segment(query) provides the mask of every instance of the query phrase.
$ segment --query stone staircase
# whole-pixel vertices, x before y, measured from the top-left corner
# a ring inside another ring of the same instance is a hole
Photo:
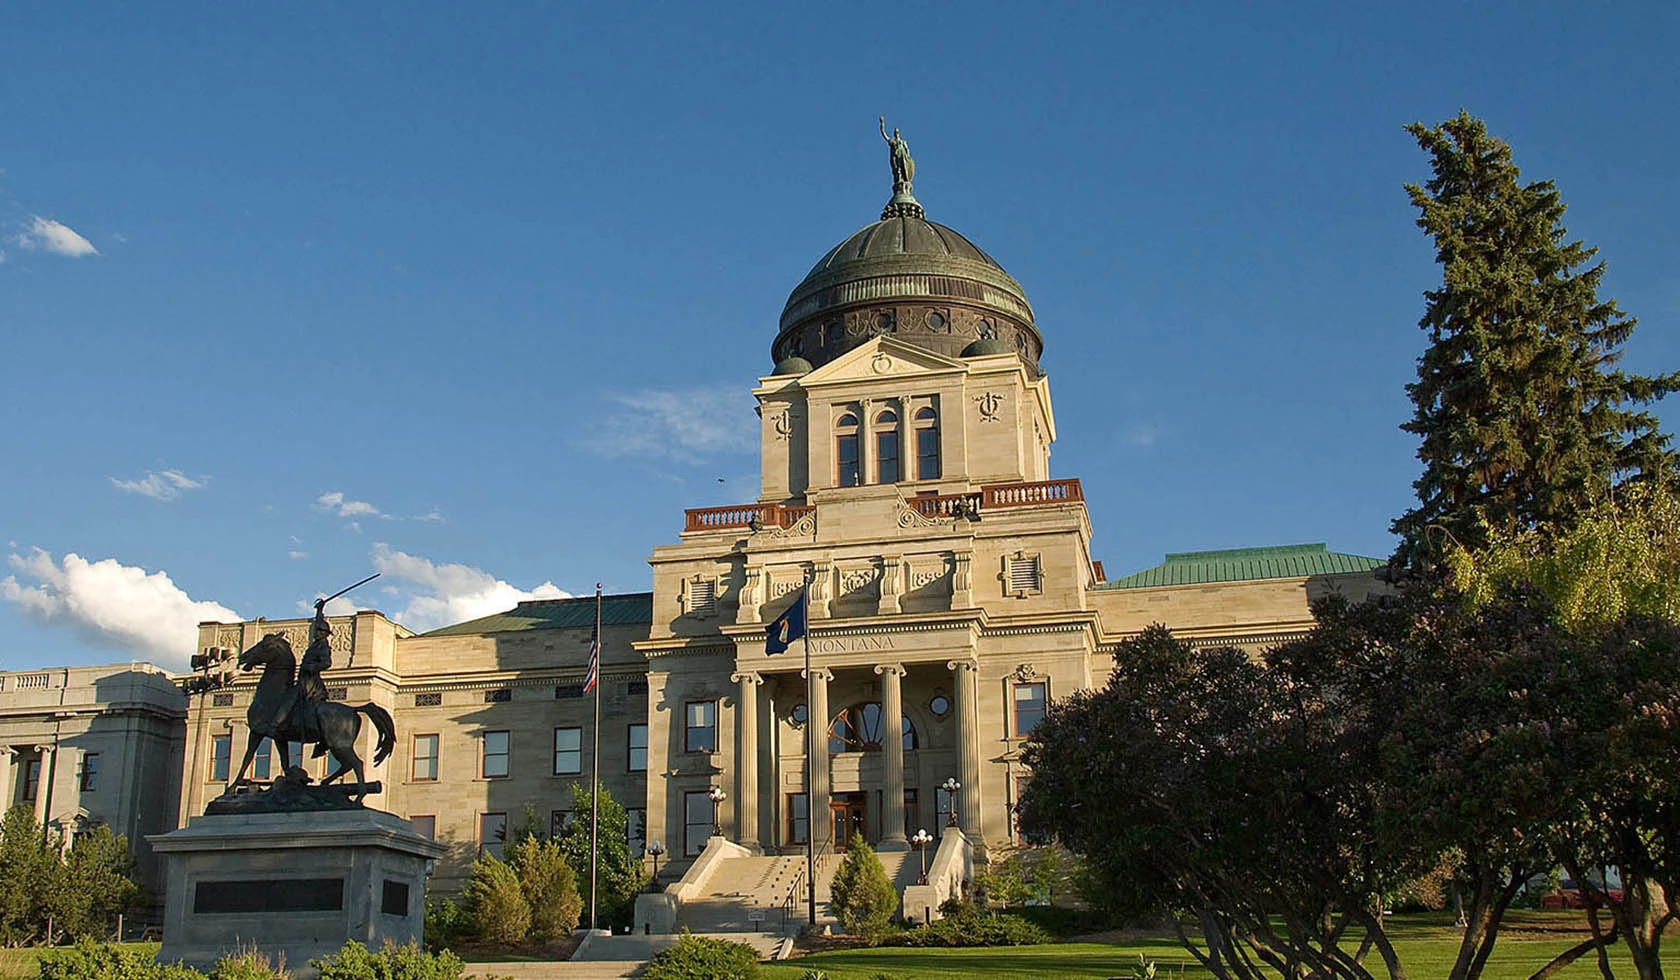
[[[721,863],[708,882],[706,895],[683,902],[678,914],[679,926],[697,932],[784,934],[786,925],[795,928],[804,921],[801,902],[784,925],[783,903],[793,883],[800,879],[804,866],[804,856],[733,857]],[[824,882],[819,878],[819,901],[826,902]]]

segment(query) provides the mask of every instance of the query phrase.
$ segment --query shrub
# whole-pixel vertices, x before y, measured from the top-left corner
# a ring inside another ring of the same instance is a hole
[[[530,911],[527,938],[533,942],[548,942],[566,935],[577,926],[582,908],[582,901],[576,887],[574,873],[559,845],[553,841],[528,836],[509,848],[510,864],[517,876]]]
[[[509,944],[521,942],[530,930],[531,911],[520,882],[514,870],[493,856],[487,855],[475,862],[464,897],[467,911],[476,935],[486,942]]]
[[[881,936],[897,911],[898,895],[875,852],[866,844],[861,836],[854,833],[847,845],[846,855],[833,880],[831,891],[831,905],[847,932],[871,938]]]
[[[1041,927],[1018,916],[993,914],[966,903],[947,902],[940,907],[944,917],[928,925],[915,928],[886,938],[885,945],[917,947],[970,947],[1035,945],[1053,942],[1053,937]]]
[[[210,980],[289,980],[290,974],[284,969],[283,962],[278,963],[252,946],[232,955],[219,958],[210,971]]]
[[[336,954],[311,961],[311,965],[320,971],[320,980],[460,980],[464,967],[462,961],[451,952],[429,953],[412,943],[400,946],[388,941],[375,953],[356,941],[349,941]]]
[[[115,945],[83,938],[71,946],[42,952],[38,960],[38,975],[41,980],[205,980],[205,974],[179,964],[164,964],[157,962],[155,946]]]
[[[423,930],[424,941],[428,948],[435,951],[449,949],[461,941],[473,937],[473,924],[465,909],[449,899],[427,902]]]
[[[643,980],[746,980],[759,976],[758,955],[751,946],[723,940],[693,936],[685,933],[675,945],[668,947],[654,957],[642,975]]]

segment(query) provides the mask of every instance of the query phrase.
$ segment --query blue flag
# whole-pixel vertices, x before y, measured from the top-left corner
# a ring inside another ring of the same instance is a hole
[[[779,617],[765,628],[767,635],[765,651],[767,655],[781,654],[787,650],[791,642],[806,637],[805,603],[804,590],[801,589],[792,605]]]

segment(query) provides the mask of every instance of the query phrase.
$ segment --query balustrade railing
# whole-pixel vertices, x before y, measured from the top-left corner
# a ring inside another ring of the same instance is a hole
[[[721,507],[689,509],[685,511],[685,531],[705,531],[752,527],[756,521],[760,526],[785,528],[790,527],[800,519],[816,509],[812,506],[795,506],[775,504],[747,504]]]
[[[987,509],[1050,505],[1084,501],[1082,486],[1078,479],[988,485],[975,492],[946,495],[927,495],[910,498],[906,503],[918,513],[929,518],[972,517]],[[788,528],[816,509],[811,506],[796,506],[776,504],[744,504],[733,506],[689,509],[685,511],[685,532],[722,530],[758,527]]]

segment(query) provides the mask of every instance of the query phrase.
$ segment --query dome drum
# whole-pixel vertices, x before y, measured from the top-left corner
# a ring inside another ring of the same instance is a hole
[[[1006,348],[1019,354],[1029,366],[1036,367],[1043,343],[1030,325],[990,310],[954,304],[899,303],[864,306],[807,319],[780,333],[773,345],[773,360],[777,363],[796,356],[816,365],[826,363],[877,336],[893,336],[948,357],[957,357],[976,341],[991,341],[990,348]]]

